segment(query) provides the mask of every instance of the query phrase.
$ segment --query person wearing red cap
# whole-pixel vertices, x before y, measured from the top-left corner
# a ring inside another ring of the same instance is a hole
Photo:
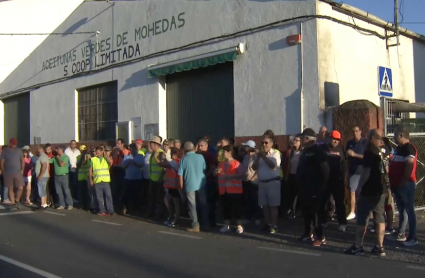
[[[344,205],[345,191],[344,181],[345,175],[345,164],[346,158],[344,150],[340,144],[341,136],[340,132],[334,129],[329,135],[328,144],[322,145],[327,155],[330,172],[327,189],[328,188],[327,196],[329,208],[328,212],[330,217],[333,218],[333,212],[334,210],[332,202],[331,203],[330,198],[331,194],[335,203],[335,209],[339,225],[339,230],[343,232],[345,231],[347,226],[346,212],[345,203]],[[326,224],[328,219],[328,215],[325,215],[324,223]]]
[[[3,174],[4,182],[8,188],[8,193],[11,206],[7,208],[11,210],[19,209],[18,202],[22,196],[24,183],[23,176],[24,169],[25,165],[23,157],[22,149],[17,148],[18,143],[16,139],[13,138],[9,140],[9,144],[8,148],[4,149],[1,155],[1,161],[0,166]],[[15,198],[14,187],[17,187],[16,194],[16,200]]]
[[[138,151],[138,154],[140,154],[144,156],[146,152],[146,148],[143,147],[143,140],[141,139],[136,139],[135,143]]]

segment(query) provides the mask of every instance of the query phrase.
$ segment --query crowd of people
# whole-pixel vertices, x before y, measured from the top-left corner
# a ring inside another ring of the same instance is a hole
[[[87,147],[72,140],[68,147],[61,145],[55,148],[48,144],[37,146],[37,154],[32,154],[29,147],[17,148],[18,142],[13,138],[2,148],[0,168],[2,176],[2,199],[11,211],[20,208],[19,202],[29,205],[38,202],[40,209],[54,208],[71,210],[77,202],[80,208],[102,216],[113,215],[117,211],[122,214],[140,215],[157,220],[165,220],[163,224],[173,228],[180,224],[181,215],[188,213],[193,223],[186,231],[195,233],[215,227],[218,207],[224,224],[219,231],[223,233],[230,232],[234,219],[238,235],[244,233],[244,224],[251,221],[258,225],[264,224],[263,231],[273,234],[277,232],[279,215],[290,218],[302,217],[304,221],[304,231],[298,241],[310,241],[317,247],[326,244],[325,232],[328,221],[337,218],[340,232],[346,232],[348,220],[357,219],[356,241],[345,253],[357,255],[364,254],[363,241],[366,230],[376,231],[377,241],[371,252],[385,257],[384,239],[403,242],[406,247],[418,244],[416,236],[416,217],[414,207],[417,149],[409,140],[409,130],[405,127],[399,126],[394,133],[395,149],[379,129],[370,130],[365,138],[360,127],[356,126],[352,129],[353,137],[344,148],[341,144],[342,136],[338,130],[327,131],[326,127],[321,127],[318,134],[308,127],[300,134],[290,137],[287,150],[279,150],[273,131],[267,130],[263,135],[260,146],[250,139],[237,149],[231,139],[224,138],[214,146],[208,136],[199,138],[196,143],[185,142],[183,146],[180,140],[166,139],[156,136],[145,142],[139,139],[127,146],[123,139],[118,139],[114,148],[103,145]],[[395,204],[399,212],[400,218],[397,232],[393,226]],[[349,202],[345,201],[346,183],[349,190]],[[370,217],[376,225],[368,227]]]

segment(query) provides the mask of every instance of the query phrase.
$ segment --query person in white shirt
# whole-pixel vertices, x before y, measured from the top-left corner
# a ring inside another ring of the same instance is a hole
[[[252,165],[252,169],[257,171],[257,176],[259,183],[259,200],[258,204],[263,207],[263,211],[267,229],[272,234],[277,231],[278,207],[280,206],[281,196],[281,181],[280,174],[281,156],[279,151],[273,149],[274,140],[269,137],[263,137],[262,144],[265,151],[258,152],[256,159]]]
[[[66,149],[64,153],[69,157],[70,170],[69,173],[69,183],[71,190],[71,194],[74,201],[78,200],[79,195],[77,181],[77,170],[76,172],[77,164],[77,157],[81,155],[80,149],[79,151],[78,149],[76,140],[71,140],[70,142],[70,146]]]

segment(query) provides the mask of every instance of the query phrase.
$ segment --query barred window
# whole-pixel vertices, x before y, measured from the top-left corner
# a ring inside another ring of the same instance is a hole
[[[102,84],[91,87],[78,90],[78,112],[79,134],[79,139],[83,141],[108,140],[114,140],[116,131],[115,124],[118,120],[117,97],[117,81]]]

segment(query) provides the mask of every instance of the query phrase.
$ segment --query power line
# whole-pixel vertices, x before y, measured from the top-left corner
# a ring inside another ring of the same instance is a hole
[[[83,34],[94,34],[98,32],[96,31],[92,31],[90,32],[82,32],[64,33],[0,33],[0,35],[9,36],[22,36],[39,35],[66,35]]]
[[[425,24],[425,22],[403,22],[403,24]]]

